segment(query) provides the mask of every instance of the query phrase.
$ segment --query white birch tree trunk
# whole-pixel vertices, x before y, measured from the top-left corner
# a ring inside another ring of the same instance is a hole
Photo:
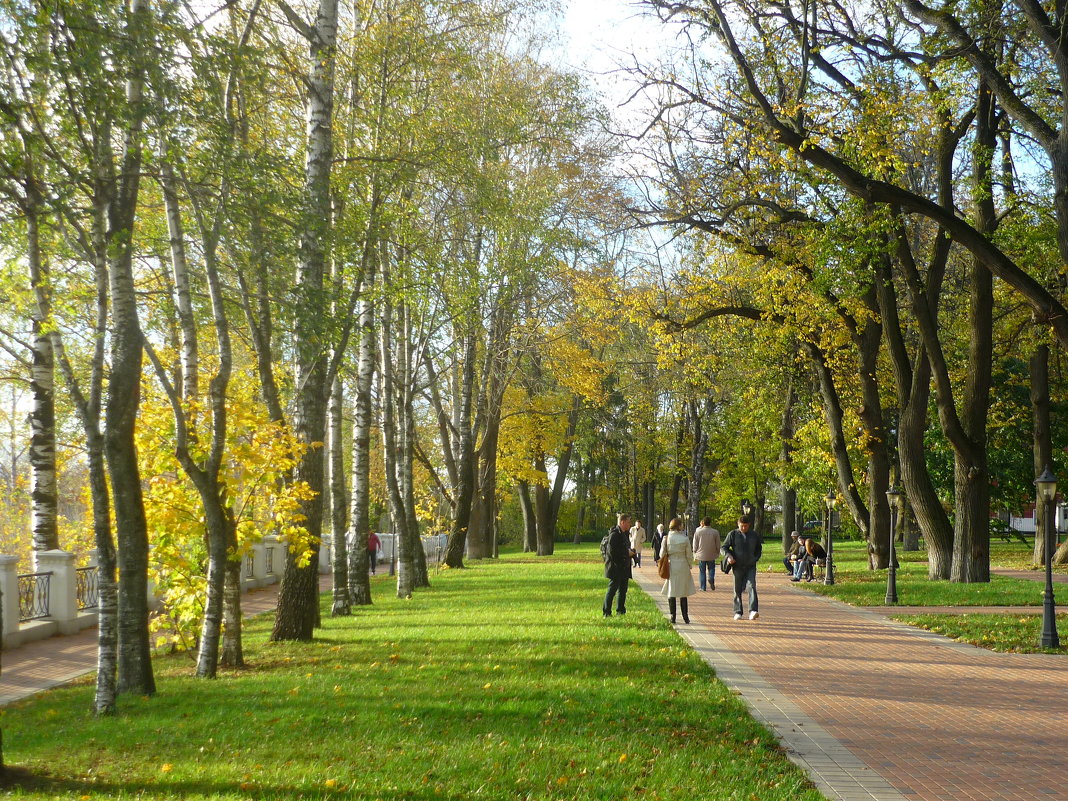
[[[348,575],[350,599],[353,604],[364,605],[371,603],[367,544],[370,531],[369,515],[370,439],[373,422],[372,393],[375,365],[374,294],[376,259],[372,256],[364,273],[359,310],[359,352],[355,392],[352,459],[351,524],[348,554]]]
[[[343,410],[344,396],[341,378],[336,376],[333,383],[328,412],[328,440],[332,538],[332,573],[333,587],[332,616],[348,615],[352,612],[348,584],[347,511],[348,501],[344,471],[343,445]]]
[[[30,281],[36,302],[32,311],[32,359],[30,375],[32,406],[29,417],[30,429],[29,459],[32,473],[32,531],[34,552],[59,548],[54,381],[55,367],[53,345],[47,332],[51,324],[51,293],[49,285],[48,266],[40,246],[40,218],[41,198],[36,176],[31,174],[27,181],[28,196],[26,213],[27,233],[27,257]]]
[[[324,457],[321,447],[325,437],[327,394],[327,359],[323,349],[322,322],[327,310],[323,296],[332,220],[330,180],[333,151],[332,131],[335,53],[338,12],[337,0],[320,0],[314,23],[309,27],[283,2],[282,9],[308,40],[309,48],[305,181],[305,203],[295,288],[295,323],[293,345],[296,357],[295,381],[297,393],[292,421],[294,434],[308,447],[293,473],[296,480],[306,482],[315,496],[301,504],[301,510],[308,533],[317,538],[322,530],[324,483]],[[280,585],[276,617],[271,640],[310,640],[319,621],[318,590],[318,540],[313,540],[311,560],[302,568],[294,551],[289,551]]]

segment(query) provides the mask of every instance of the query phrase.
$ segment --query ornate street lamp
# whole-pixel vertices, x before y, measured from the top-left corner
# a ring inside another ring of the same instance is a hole
[[[834,580],[833,561],[833,536],[832,532],[833,524],[833,514],[837,501],[837,497],[833,488],[832,488],[824,499],[827,509],[826,549],[826,560],[824,585],[832,585],[836,582]]]
[[[889,542],[889,557],[888,576],[885,603],[889,605],[898,603],[896,580],[896,559],[895,546],[897,533],[903,502],[903,492],[894,484],[886,493],[890,508],[891,520]]]
[[[1044,508],[1044,528],[1043,533],[1045,545],[1044,549],[1046,581],[1043,608],[1043,625],[1039,645],[1044,648],[1059,648],[1059,640],[1056,624],[1056,615],[1052,576],[1052,553],[1055,546],[1053,517],[1055,513],[1056,477],[1047,464],[1044,472],[1034,481]]]
[[[752,512],[753,507],[748,499],[742,499],[741,506],[742,514],[746,516],[750,516]]]

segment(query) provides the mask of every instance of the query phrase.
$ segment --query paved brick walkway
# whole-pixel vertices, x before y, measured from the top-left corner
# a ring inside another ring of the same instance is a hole
[[[97,629],[93,627],[74,635],[53,637],[29,643],[0,655],[0,707],[48,688],[61,685],[95,670],[97,653]],[[242,613],[247,617],[274,610],[276,604],[278,585],[274,584],[250,592],[242,596]],[[331,589],[331,576],[325,575],[320,577],[320,592]]]
[[[715,592],[699,593],[690,600],[692,625],[678,625],[679,632],[716,668],[718,676],[744,696],[756,715],[775,730],[794,761],[801,765],[829,798],[850,801],[1015,801],[1025,799],[1068,799],[1068,659],[1060,655],[997,654],[955,642],[796,588],[783,573],[758,575],[761,618],[755,621],[732,619],[730,583],[722,577]],[[653,564],[635,571],[639,584],[666,610]]]

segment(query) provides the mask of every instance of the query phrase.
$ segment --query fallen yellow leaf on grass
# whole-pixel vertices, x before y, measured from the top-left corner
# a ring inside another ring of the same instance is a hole
[[[170,773],[173,769],[173,765],[170,763],[163,763],[160,768],[161,772],[166,773]]]

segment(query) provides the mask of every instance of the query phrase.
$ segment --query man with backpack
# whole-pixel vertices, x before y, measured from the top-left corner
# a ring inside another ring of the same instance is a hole
[[[631,526],[631,516],[621,512],[617,517],[617,525],[611,528],[601,543],[601,552],[605,565],[605,575],[609,583],[603,606],[603,617],[611,617],[613,598],[616,597],[616,612],[622,616],[626,611],[625,603],[629,580],[632,575],[631,567],[633,554],[628,533]]]

